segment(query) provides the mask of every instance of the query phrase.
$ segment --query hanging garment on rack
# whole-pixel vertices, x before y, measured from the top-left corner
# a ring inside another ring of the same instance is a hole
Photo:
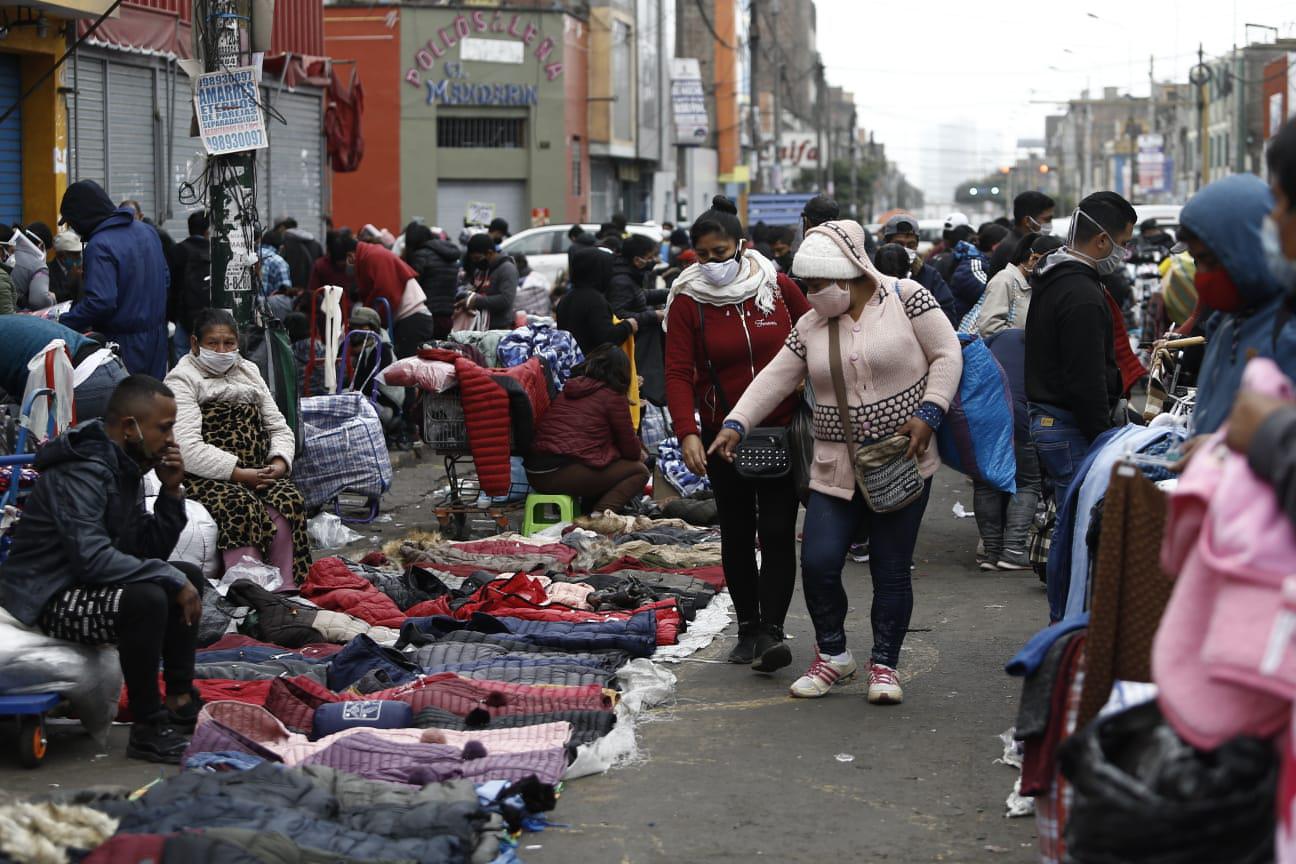
[[[42,442],[60,434],[76,422],[74,404],[75,372],[64,339],[54,339],[27,363],[28,377],[22,403],[26,405],[32,394],[41,389],[52,389],[54,393],[53,407],[54,411],[53,427],[49,426],[51,401],[45,398],[38,399],[31,403],[30,428],[37,442]]]
[[[1151,680],[1151,651],[1153,638],[1174,586],[1159,564],[1159,548],[1148,539],[1162,536],[1167,510],[1166,496],[1133,465],[1123,462],[1114,467],[1106,497],[1090,611],[1085,682],[1077,722],[1079,728],[1095,717],[1109,698],[1114,680],[1146,682]]]
[[[1234,736],[1271,737],[1290,721],[1292,700],[1296,697],[1296,607],[1291,599],[1296,593],[1296,533],[1271,489],[1250,470],[1245,457],[1226,448],[1223,429],[1201,444],[1170,498],[1170,513],[1160,554],[1165,572],[1180,574],[1153,644],[1153,677],[1160,689],[1159,701],[1167,720],[1187,742],[1200,749],[1212,749]],[[1294,388],[1272,361],[1262,358],[1251,361],[1243,378],[1243,388],[1291,400]]]

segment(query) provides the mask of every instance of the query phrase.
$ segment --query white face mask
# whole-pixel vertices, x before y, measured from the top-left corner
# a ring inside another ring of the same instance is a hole
[[[217,352],[200,346],[197,360],[198,364],[211,373],[218,375],[224,375],[233,368],[238,358],[238,351],[224,352]]]
[[[1047,236],[1053,234],[1053,224],[1051,220],[1046,222],[1040,222],[1032,217],[1026,217],[1033,226],[1033,231],[1038,234]]]
[[[1123,267],[1128,257],[1128,253],[1126,249],[1118,244],[1106,229],[1099,223],[1078,207],[1073,216],[1071,229],[1067,245],[1074,256],[1087,260],[1100,276],[1112,275]],[[1094,259],[1089,256],[1079,252],[1075,248],[1076,225],[1079,217],[1083,217],[1101,232],[1111,243],[1112,249],[1107,255],[1100,259]]]
[[[908,248],[905,249],[911,267],[915,262],[918,256],[916,250]]]
[[[807,299],[809,304],[820,316],[828,319],[835,318],[847,312],[850,308],[851,298],[849,290],[837,283],[834,283],[807,294]]]
[[[705,278],[715,286],[722,287],[729,285],[736,279],[740,271],[740,262],[736,257],[724,261],[703,263],[699,265]]]

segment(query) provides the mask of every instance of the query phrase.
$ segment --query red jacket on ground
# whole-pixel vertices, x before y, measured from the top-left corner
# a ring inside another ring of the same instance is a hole
[[[540,424],[531,449],[532,453],[569,457],[594,468],[603,468],[618,460],[639,461],[640,443],[631,421],[628,398],[616,392],[602,382],[591,378],[578,377],[570,380],[554,402]]]
[[[377,296],[386,299],[394,316],[399,313],[406,285],[410,279],[417,279],[417,273],[405,262],[386,248],[378,244],[359,242],[356,249],[355,276],[358,289],[365,306],[374,308]]]
[[[781,297],[777,296],[773,315],[766,316],[758,309],[754,297],[739,306],[701,306],[687,296],[680,295],[672,302],[667,323],[665,370],[667,401],[675,431],[680,439],[699,432],[694,419],[695,407],[701,415],[703,429],[711,434],[718,433],[727,411],[716,394],[707,363],[709,357],[730,409],[737,403],[753,379],[774,357],[781,349],[794,324],[810,307],[804,295],[786,275],[779,274],[778,281]],[[761,425],[784,426],[790,421],[799,396],[794,394],[782,403]],[[705,310],[706,345],[704,350],[699,324],[699,308]]]

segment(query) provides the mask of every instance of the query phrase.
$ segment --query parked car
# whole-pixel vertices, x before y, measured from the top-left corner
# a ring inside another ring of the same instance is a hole
[[[567,252],[570,245],[568,234],[572,223],[549,225],[523,230],[504,240],[500,248],[504,254],[525,254],[531,268],[547,277],[555,286],[564,277],[567,264]],[[660,243],[663,238],[662,228],[654,223],[635,223],[627,226],[628,232],[648,236]],[[581,227],[592,235],[597,233],[600,225],[582,223]]]

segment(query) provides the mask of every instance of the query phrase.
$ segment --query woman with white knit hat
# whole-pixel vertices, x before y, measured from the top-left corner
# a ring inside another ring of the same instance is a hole
[[[895,671],[913,606],[911,574],[912,556],[934,474],[940,463],[932,437],[956,392],[962,372],[960,341],[932,295],[915,281],[881,275],[866,256],[864,229],[854,221],[828,222],[808,232],[794,259],[794,272],[805,279],[811,311],[798,321],[782,350],[756,378],[726,420],[710,450],[729,459],[744,436],[809,375],[818,399],[813,422],[815,445],[801,559],[804,594],[816,632],[817,650],[808,671],[791,686],[792,696],[819,697],[855,675],[859,668],[847,647],[844,627],[848,604],[841,577],[848,547],[862,527],[871,540],[873,646],[870,657],[868,699],[873,704],[899,704],[904,696]],[[914,499],[895,510],[865,495],[857,485],[854,452],[898,435],[909,438],[888,468],[916,470],[911,486]],[[845,393],[846,413],[837,407],[838,384]],[[847,413],[853,435],[847,436],[840,418]],[[830,347],[836,342],[838,363],[831,362]]]

